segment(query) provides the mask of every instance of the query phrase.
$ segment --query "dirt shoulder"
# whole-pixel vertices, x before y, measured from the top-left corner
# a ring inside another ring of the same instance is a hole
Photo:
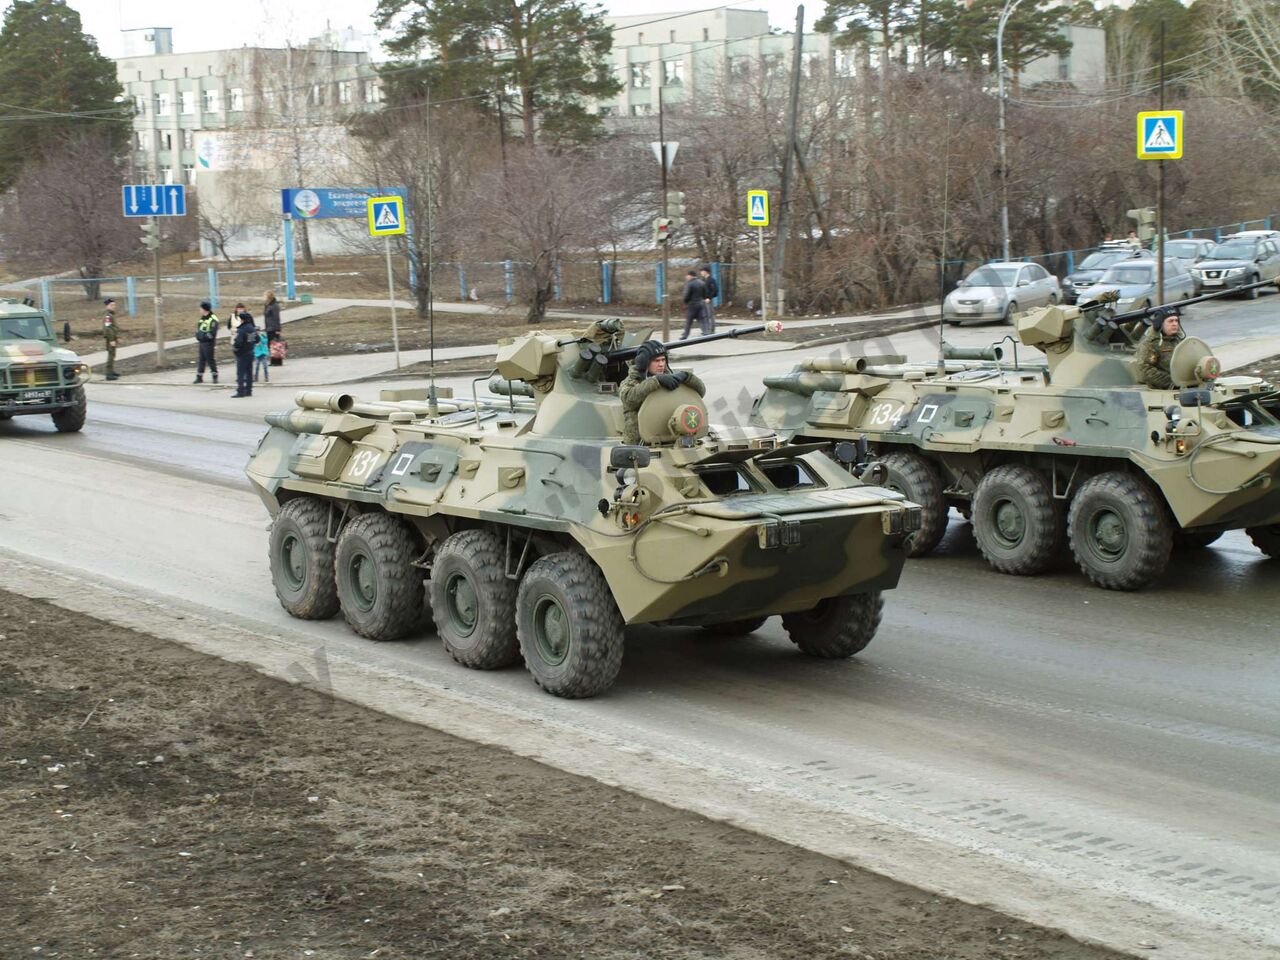
[[[11,594],[0,593],[0,855],[0,955],[45,957],[400,958],[810,958],[840,956],[904,960],[992,958],[1090,960],[1119,956],[978,907],[960,904],[490,748],[406,723],[172,644]]]

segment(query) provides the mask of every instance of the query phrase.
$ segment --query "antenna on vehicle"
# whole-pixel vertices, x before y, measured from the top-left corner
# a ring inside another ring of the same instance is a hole
[[[947,268],[947,240],[949,205],[949,171],[951,127],[948,113],[944,146],[942,231],[940,252],[939,287],[940,296],[939,313],[937,374],[945,373],[944,345],[945,341],[945,311]]]
[[[425,128],[427,147],[425,178],[427,194],[425,207],[426,211],[426,239],[427,305],[429,332],[429,366],[428,413],[431,418],[439,417],[438,397],[435,379],[434,360],[434,339],[433,238],[432,205],[434,198],[432,186],[431,127],[431,89],[428,84],[425,93]]]

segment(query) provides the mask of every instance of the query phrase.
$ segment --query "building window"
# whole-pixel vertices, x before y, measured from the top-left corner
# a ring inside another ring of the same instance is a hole
[[[173,168],[170,166],[162,166],[159,168],[160,178],[160,182],[167,185],[173,183]]]
[[[349,104],[353,102],[353,83],[350,81],[341,81],[338,86],[338,96],[340,104]]]
[[[191,115],[195,113],[195,92],[189,90],[180,92],[180,112],[184,115]]]
[[[235,112],[242,112],[244,108],[243,88],[232,88],[230,91],[229,106],[229,110]]]
[[[184,149],[194,149],[194,131],[189,129],[182,131],[182,144]]]
[[[135,149],[142,151],[147,150],[149,140],[148,131],[135,131],[134,135],[135,143]]]
[[[382,88],[381,81],[377,79],[364,80],[363,86],[364,102],[374,104],[382,102]]]
[[[639,31],[637,35],[637,44],[642,45],[644,44],[644,35],[643,31]]]
[[[599,115],[603,117],[615,117],[619,114],[616,105],[601,105],[599,109]]]
[[[167,151],[172,149],[172,141],[173,143],[172,133],[171,132],[158,132],[159,149]]]
[[[835,63],[834,67],[836,75],[842,77],[852,77],[856,75],[856,65],[855,52],[850,49],[838,49],[835,53]]]
[[[145,116],[147,112],[147,98],[143,96],[139,95],[134,97],[135,113],[139,116]]]
[[[676,30],[669,30],[669,43],[676,43]]]
[[[783,64],[784,60],[782,54],[766,54],[763,58],[763,69],[766,76],[777,77],[782,77],[785,73]]]
[[[220,97],[218,89],[207,89],[203,91],[203,111],[211,113],[216,113],[220,111]]]
[[[709,28],[703,26],[702,31],[702,38],[704,42],[709,41]]]
[[[317,83],[311,85],[309,97],[310,104],[314,106],[322,106],[326,103],[326,98],[325,94],[326,84]]]
[[[647,63],[634,63],[630,65],[631,85],[634,88],[646,88],[650,86],[650,65]]]
[[[194,164],[183,164],[183,179],[186,184],[194,186],[196,179],[196,169]]]
[[[663,86],[681,86],[683,83],[684,71],[684,60],[668,60],[663,62]]]
[[[163,116],[169,115],[172,109],[171,96],[166,93],[161,93],[156,95],[156,116]]]
[[[745,79],[749,77],[751,73],[751,63],[749,57],[741,55],[736,55],[728,58],[728,71],[730,76],[737,79]]]
[[[652,115],[652,108],[651,104],[633,104],[631,107],[631,116],[635,117],[648,116]]]
[[[821,54],[807,54],[802,61],[802,76],[808,79],[814,79],[822,76],[823,58]]]

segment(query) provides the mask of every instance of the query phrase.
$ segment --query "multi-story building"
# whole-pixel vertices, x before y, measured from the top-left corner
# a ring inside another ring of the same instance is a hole
[[[618,16],[605,18],[613,31],[612,66],[623,88],[615,98],[595,104],[598,112],[607,117],[642,117],[656,112],[660,95],[665,104],[691,103],[714,96],[718,85],[758,66],[783,78],[788,74],[794,34],[771,31],[766,11],[724,8],[685,13]],[[1019,79],[1025,85],[1050,81],[1068,83],[1084,90],[1101,85],[1105,78],[1105,31],[1100,28],[1065,26],[1062,31],[1072,42],[1072,52],[1062,56],[1052,55],[1032,62],[1021,71]],[[851,76],[873,60],[871,51],[839,47],[829,34],[805,33],[802,38],[802,68],[806,74],[824,65],[836,76]],[[917,62],[918,49],[907,44],[897,53],[908,66]]]
[[[221,139],[208,133],[271,129],[302,123],[313,125],[335,124],[350,113],[376,106],[381,100],[381,86],[366,51],[349,51],[313,43],[293,48],[250,47],[188,53],[172,53],[172,29],[163,27],[126,31],[126,49],[136,52],[116,60],[117,76],[134,106],[133,136],[136,171],[156,182],[195,184],[197,172],[214,168]]]

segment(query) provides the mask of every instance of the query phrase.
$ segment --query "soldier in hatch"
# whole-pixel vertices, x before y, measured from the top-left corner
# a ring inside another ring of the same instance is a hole
[[[1174,307],[1165,307],[1154,310],[1149,316],[1151,329],[1139,344],[1135,358],[1139,374],[1144,384],[1154,389],[1172,389],[1174,385],[1170,373],[1170,360],[1173,352],[1185,336],[1180,325],[1180,312]]]
[[[673,390],[682,384],[690,387],[701,396],[705,396],[705,385],[697,376],[688,371],[672,371],[668,368],[666,347],[660,341],[648,340],[638,347],[629,376],[621,385],[620,395],[624,411],[624,444],[639,444],[641,440],[639,429],[639,410],[644,400],[659,389]]]

